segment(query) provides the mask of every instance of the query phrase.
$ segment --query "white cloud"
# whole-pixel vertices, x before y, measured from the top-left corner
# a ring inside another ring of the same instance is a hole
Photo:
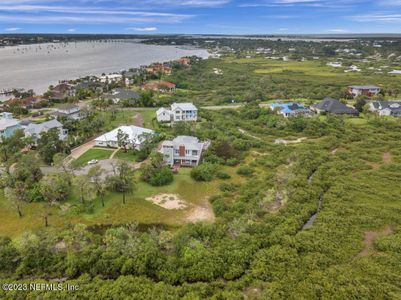
[[[159,29],[156,27],[128,27],[127,30],[132,30],[145,32],[156,31]]]
[[[21,28],[17,27],[12,27],[11,28],[7,28],[4,30],[10,32],[17,31],[21,30]]]
[[[345,33],[349,31],[345,29],[335,28],[337,29],[331,29],[327,30],[328,32],[335,33]]]
[[[359,15],[349,16],[348,19],[359,22],[365,22],[386,23],[400,23],[401,21],[401,14],[393,13],[377,13],[373,14],[369,14]]]
[[[71,28],[66,31],[71,33],[73,32],[76,32],[76,29],[75,28]]]

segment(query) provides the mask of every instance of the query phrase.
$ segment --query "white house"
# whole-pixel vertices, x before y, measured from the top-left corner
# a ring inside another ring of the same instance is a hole
[[[164,108],[159,108],[156,112],[157,121],[160,122],[171,122],[173,113],[172,112],[171,110]]]
[[[59,134],[59,139],[64,141],[68,134],[68,130],[63,128],[63,125],[58,121],[54,119],[49,121],[37,124],[35,123],[31,123],[25,127],[24,132],[25,130],[25,136],[28,137],[32,137],[34,143],[36,144],[38,139],[40,138],[40,134],[48,131],[51,129],[55,128],[58,130]]]
[[[154,131],[150,129],[130,125],[128,126],[121,126],[109,132],[102,135],[95,139],[96,146],[118,148],[118,132],[121,130],[123,133],[128,135],[128,143],[131,148],[136,149],[140,149],[141,145],[146,139],[150,135],[154,135]]]
[[[166,122],[193,121],[197,121],[198,111],[198,109],[191,103],[173,103],[170,110],[169,110],[165,108],[161,108],[156,112],[157,120],[160,122]]]
[[[103,75],[99,77],[101,83],[110,82],[117,82],[122,80],[123,76],[124,75],[118,74],[109,74],[107,75]]]
[[[179,136],[172,140],[168,140],[163,142],[161,146],[160,153],[162,153],[164,162],[170,166],[176,165],[189,166],[193,167],[198,165],[201,159],[203,150],[204,152],[210,144],[207,142],[200,142],[196,137],[188,136]]]

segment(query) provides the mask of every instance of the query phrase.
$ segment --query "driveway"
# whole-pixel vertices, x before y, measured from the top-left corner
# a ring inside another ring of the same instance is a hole
[[[88,142],[71,150],[71,154],[67,157],[69,158],[76,159],[78,158],[87,151],[95,146],[95,140],[92,140]]]

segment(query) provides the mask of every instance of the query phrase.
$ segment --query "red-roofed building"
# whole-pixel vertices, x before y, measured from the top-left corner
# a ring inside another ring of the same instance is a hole
[[[176,88],[176,84],[166,81],[152,81],[154,82],[149,82],[145,84],[144,83],[143,89],[150,90],[159,91],[163,93],[174,92]]]
[[[191,58],[187,57],[182,57],[176,61],[183,65],[188,66],[191,62]]]

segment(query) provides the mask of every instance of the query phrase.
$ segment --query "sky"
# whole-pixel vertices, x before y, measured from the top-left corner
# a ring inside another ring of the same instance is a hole
[[[401,33],[401,0],[211,0],[24,0],[0,0],[0,33],[104,33],[127,34],[299,34],[384,33]]]

